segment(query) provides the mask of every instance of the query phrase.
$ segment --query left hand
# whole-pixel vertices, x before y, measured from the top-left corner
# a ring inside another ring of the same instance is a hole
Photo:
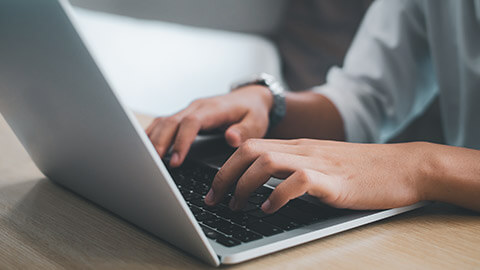
[[[245,205],[250,194],[273,177],[285,179],[282,183],[278,185],[267,200],[262,204],[262,210],[267,213],[273,213],[284,205],[290,200],[307,193],[334,207],[356,209],[382,209],[405,206],[422,200],[423,174],[421,176],[422,150],[428,143],[380,144],[361,144],[307,139],[289,140],[278,140],[250,139],[239,147],[237,151],[232,155],[216,175],[205,201],[209,206],[220,202],[231,187],[236,183],[236,188],[229,206],[234,210],[239,210]]]

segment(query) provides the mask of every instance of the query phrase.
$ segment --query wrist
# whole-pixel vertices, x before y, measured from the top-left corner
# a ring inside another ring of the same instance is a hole
[[[407,150],[410,154],[408,160],[410,160],[411,172],[413,187],[417,194],[419,201],[432,200],[436,200],[435,190],[436,180],[437,179],[439,163],[435,153],[435,148],[432,143],[424,142],[413,142],[408,144],[412,147]]]
[[[260,74],[255,76],[246,81],[236,83],[231,86],[231,92],[246,86],[262,86],[262,94],[264,89],[267,89],[269,93],[268,99],[264,99],[265,103],[264,103],[268,109],[269,126],[268,129],[270,129],[275,126],[282,121],[286,113],[286,103],[285,99],[284,88],[281,83],[273,76],[269,74],[265,73]],[[262,97],[267,98],[266,95]]]
[[[420,174],[419,181],[419,192],[421,196],[421,200],[438,201],[445,201],[450,191],[446,179],[453,168],[450,168],[453,160],[449,159],[448,150],[449,146],[442,145],[424,142],[420,142],[422,151],[418,153]]]
[[[421,190],[422,200],[439,201],[450,203],[480,211],[480,200],[477,198],[480,191],[480,182],[479,178],[480,172],[480,167],[478,162],[480,159],[480,151],[466,148],[428,143],[423,143],[425,147],[423,154],[420,158],[423,159],[422,166],[422,173],[424,181],[420,183],[419,190]]]
[[[273,96],[271,92],[267,86],[258,85],[254,85],[251,87],[255,88],[253,90],[257,92],[259,94],[260,98],[261,101],[264,106],[265,109],[266,107],[268,114],[272,109],[274,104],[274,100]]]

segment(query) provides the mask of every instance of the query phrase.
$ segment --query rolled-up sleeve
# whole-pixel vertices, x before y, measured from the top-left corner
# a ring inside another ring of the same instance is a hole
[[[417,1],[405,0],[381,0],[373,3],[366,15],[354,40],[347,54],[342,68],[334,67],[328,72],[326,84],[315,88],[314,91],[323,94],[335,104],[343,119],[347,140],[354,142],[384,142],[398,131],[421,112],[437,93],[425,29],[422,11]]]

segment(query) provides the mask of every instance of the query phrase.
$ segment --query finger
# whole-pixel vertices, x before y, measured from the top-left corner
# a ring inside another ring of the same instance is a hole
[[[206,197],[205,202],[210,205],[213,205],[221,201],[226,192],[231,188],[245,171],[262,153],[269,152],[280,152],[284,153],[297,154],[299,150],[293,145],[289,145],[270,142],[269,140],[255,139],[249,139],[238,148],[235,152],[225,163],[216,175],[213,182],[210,190]]]
[[[265,213],[270,214],[278,210],[290,201],[307,193],[316,197],[322,200],[329,198],[338,194],[338,187],[335,183],[329,176],[317,171],[309,169],[302,169],[297,171],[277,186],[266,201],[262,204],[261,208]]]
[[[150,134],[153,129],[156,125],[158,121],[159,118],[155,118],[149,125],[145,130],[145,132],[149,137],[150,135]]]
[[[200,130],[210,130],[224,125],[230,121],[238,121],[241,117],[241,113],[237,110],[221,111],[222,106],[216,106],[214,102],[209,105],[202,105],[198,106],[197,110],[184,117],[180,123],[172,149],[173,151],[170,164],[173,168],[181,165],[186,157],[191,146]]]
[[[303,166],[307,166],[308,160],[306,157],[286,153],[268,152],[260,155],[245,172],[239,179],[236,185],[233,198],[230,203],[231,210],[239,210],[245,206],[251,193],[268,181],[271,177],[286,178],[296,170]]]
[[[171,144],[178,128],[178,126],[183,117],[197,106],[190,105],[190,106],[169,117],[158,117],[147,127],[146,131],[147,135],[156,149],[158,154],[162,157],[165,155]]]
[[[227,129],[225,133],[225,137],[228,143],[233,147],[238,147],[244,142],[248,139],[253,138],[260,138],[264,137],[267,131],[268,125],[268,119],[261,119],[263,117],[253,113],[247,113],[240,122],[234,124]]]
[[[183,162],[191,146],[202,126],[201,119],[196,116],[192,114],[183,118],[182,122],[181,122],[176,135],[175,141],[172,148],[172,156],[170,162],[170,166],[175,167],[180,166]]]
[[[149,135],[149,137],[157,152],[163,158],[170,146],[177,132],[179,126],[180,120],[179,116],[174,115],[174,116],[164,118],[160,118],[155,125]]]

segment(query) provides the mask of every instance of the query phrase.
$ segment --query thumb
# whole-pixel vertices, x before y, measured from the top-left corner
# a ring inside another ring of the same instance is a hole
[[[251,138],[260,138],[264,137],[267,131],[268,125],[268,119],[264,119],[258,116],[251,113],[248,113],[242,118],[240,122],[232,125],[225,131],[225,137],[229,145],[233,147],[239,147],[242,143]]]

